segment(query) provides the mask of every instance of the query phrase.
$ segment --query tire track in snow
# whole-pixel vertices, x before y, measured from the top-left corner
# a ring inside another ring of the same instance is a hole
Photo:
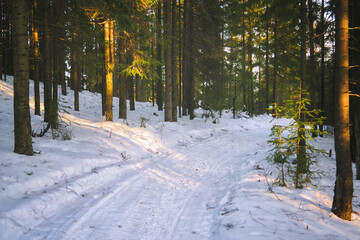
[[[229,145],[221,145],[226,147],[220,150],[219,156],[221,161],[216,162],[216,155],[209,160],[217,166],[201,179],[200,186],[184,208],[186,209],[181,215],[171,236],[169,239],[192,239],[196,240],[203,239],[217,239],[215,235],[220,227],[220,218],[223,205],[231,202],[233,188],[242,174],[246,172],[253,167],[254,162],[250,159],[252,154],[259,150],[258,144],[262,144],[263,139],[256,135],[256,129],[250,133],[237,134],[239,141],[233,145],[230,139],[234,139],[234,136],[226,136],[221,139],[223,141],[228,141]]]
[[[250,138],[242,133],[240,143],[233,144],[234,134],[227,134],[191,143],[186,146],[179,146],[167,155],[142,160],[134,164],[142,164],[142,168],[126,170],[121,176],[101,187],[111,192],[106,195],[98,196],[95,190],[75,206],[68,208],[63,212],[43,225],[36,227],[41,234],[41,229],[51,230],[51,226],[61,226],[44,235],[49,239],[207,239],[212,237],[212,231],[219,227],[220,203],[227,200],[231,186],[230,182],[239,171],[234,170],[234,165],[243,170],[250,168],[248,163],[239,163],[248,153],[253,152],[258,141],[256,137]],[[231,162],[237,154],[242,157],[235,163]],[[217,148],[217,142],[221,142],[222,149]],[[36,236],[36,230],[28,236]],[[249,147],[249,142],[254,144]],[[222,142],[228,142],[227,146]],[[240,148],[235,151],[236,147]]]
[[[145,170],[144,181],[138,182],[135,186],[131,187],[125,197],[129,200],[124,202],[119,202],[120,196],[113,196],[113,201],[95,214],[81,225],[77,226],[78,230],[71,231],[72,239],[96,239],[100,238],[111,239],[171,239],[173,235],[179,219],[193,197],[194,193],[198,192],[199,184],[212,178],[217,179],[216,174],[222,166],[218,164],[211,164],[212,161],[217,161],[221,156],[223,152],[215,148],[211,141],[215,142],[223,139],[214,139],[195,143],[190,148],[179,148],[168,156],[162,157],[155,161],[153,166]],[[204,155],[204,151],[211,155],[213,160],[209,162],[209,157]],[[116,222],[106,222],[109,218]]]
[[[57,188],[48,193],[54,195],[51,202],[45,202],[49,206],[56,206],[55,212],[49,212],[50,216],[48,217],[43,216],[43,219],[31,229],[27,232],[24,239],[28,239],[29,236],[44,235],[46,239],[57,239],[62,238],[68,229],[82,218],[91,212],[92,206],[96,206],[104,200],[102,199],[110,199],[114,192],[118,192],[125,188],[130,187],[132,183],[137,181],[141,176],[141,171],[149,166],[153,159],[151,157],[146,159],[142,159],[142,162],[136,162],[119,166],[111,164],[110,166],[99,168],[97,174],[84,174],[70,179],[69,183],[72,186],[83,186],[84,184],[89,182],[89,178],[96,177],[101,179],[101,175],[111,174],[118,177],[110,181],[101,181],[94,186],[85,186],[87,191],[85,197],[81,198],[72,192],[65,192],[65,194],[72,196],[64,202],[60,202],[60,206],[56,201],[58,200],[59,189]],[[43,205],[38,203],[41,199],[41,196],[33,199],[34,205]],[[59,228],[55,229],[51,227],[53,225],[60,226]],[[102,196],[99,196],[99,192],[103,192]],[[46,233],[50,228],[51,232]],[[59,188],[63,188],[63,186],[59,186]],[[48,195],[46,199],[50,199]],[[108,180],[109,178],[104,179]]]

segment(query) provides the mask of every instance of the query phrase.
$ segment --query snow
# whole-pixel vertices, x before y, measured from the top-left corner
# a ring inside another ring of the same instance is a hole
[[[136,111],[128,111],[128,121],[117,119],[118,109],[118,99],[114,97],[114,122],[104,122],[101,113],[101,96],[87,91],[80,92],[80,112],[73,111],[73,94],[70,90],[67,96],[60,95],[60,118],[68,124],[73,136],[69,141],[53,140],[50,132],[41,138],[33,138],[33,148],[39,153],[32,156],[24,156],[13,153],[13,96],[12,77],[8,77],[8,82],[0,82],[0,239],[240,239],[359,239],[360,225],[359,181],[354,181],[354,192],[352,221],[343,221],[331,213],[331,208],[335,178],[335,158],[318,157],[319,167],[325,174],[313,181],[318,187],[309,186],[300,190],[290,186],[286,188],[274,184],[278,173],[276,167],[267,163],[266,158],[271,148],[267,143],[272,124],[270,115],[263,115],[250,118],[244,115],[237,119],[231,119],[232,113],[225,113],[217,124],[199,117],[191,121],[187,118],[181,118],[175,123],[163,122],[164,115],[149,103],[136,103]],[[33,84],[30,80],[32,130],[39,132],[43,127],[42,117],[33,115]],[[313,143],[318,147],[328,150],[333,148],[333,136],[316,138]],[[147,118],[146,128],[140,127],[142,117]],[[201,117],[201,110],[197,110],[197,115]],[[288,121],[281,119],[283,125]]]

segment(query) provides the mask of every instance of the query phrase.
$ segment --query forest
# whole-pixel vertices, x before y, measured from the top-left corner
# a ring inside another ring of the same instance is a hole
[[[96,111],[101,112],[101,127],[112,122],[131,123],[133,114],[138,111],[141,127],[145,127],[150,118],[143,115],[144,105],[157,110],[151,117],[161,116],[163,124],[188,120],[204,119],[214,124],[220,124],[224,116],[235,120],[265,116],[275,120],[285,118],[293,120],[291,127],[283,127],[280,123],[271,128],[273,138],[269,141],[274,147],[275,153],[267,158],[282,170],[281,185],[286,186],[285,167],[297,190],[311,183],[314,173],[312,169],[313,149],[308,139],[321,139],[333,134],[336,165],[334,192],[331,211],[341,219],[350,220],[353,213],[353,196],[357,193],[355,187],[360,177],[360,15],[360,4],[358,0],[85,0],[1,0],[0,70],[1,82],[13,81],[13,152],[19,154],[33,157],[43,154],[33,147],[34,141],[49,134],[71,139],[71,133],[62,116],[72,110],[74,117],[89,113],[81,108],[89,105],[89,93],[100,95]],[[40,128],[34,128],[33,117],[43,124]],[[288,150],[282,150],[286,143]]]

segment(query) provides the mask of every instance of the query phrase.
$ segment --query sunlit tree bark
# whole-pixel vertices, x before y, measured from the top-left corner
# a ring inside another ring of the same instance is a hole
[[[345,220],[351,220],[353,189],[353,178],[351,158],[350,154],[349,107],[349,77],[348,73],[349,67],[349,55],[348,51],[349,47],[348,41],[348,28],[349,24],[348,17],[348,0],[336,0],[336,12],[335,16],[336,28],[336,48],[335,52],[336,56],[336,61],[337,73],[335,87],[335,93],[336,97],[335,106],[335,140],[336,162],[336,178],[332,208],[332,212],[339,217]]]
[[[105,44],[105,55],[106,77],[106,96],[105,117],[106,121],[113,121],[113,113],[112,109],[113,95],[113,77],[114,63],[113,56],[114,58],[113,51],[114,51],[113,46],[114,36],[113,34],[114,22],[110,20],[106,20],[104,24]]]

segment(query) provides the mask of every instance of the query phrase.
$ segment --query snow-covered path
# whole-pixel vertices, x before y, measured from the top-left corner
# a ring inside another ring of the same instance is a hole
[[[324,176],[313,180],[319,188],[309,187],[299,190],[291,187],[283,188],[274,185],[277,175],[276,167],[268,164],[266,160],[270,147],[266,142],[269,138],[272,117],[266,115],[250,118],[244,114],[237,119],[231,119],[231,113],[226,111],[216,125],[199,117],[191,121],[186,118],[179,119],[177,123],[163,123],[163,114],[149,103],[136,103],[136,111],[128,112],[128,121],[116,119],[112,122],[102,122],[100,95],[82,91],[80,98],[80,113],[72,110],[72,94],[60,97],[61,118],[70,125],[73,135],[70,141],[52,140],[50,133],[41,138],[33,138],[34,149],[40,153],[30,157],[13,154],[12,81],[0,83],[0,172],[0,240],[24,239],[85,239],[137,240],[142,239],[164,240],[241,239],[357,239],[360,233],[360,204],[359,181],[354,181],[353,222],[343,221],[334,216],[330,210],[335,179],[335,158],[319,157],[319,168],[324,170]],[[333,147],[333,137],[317,138],[314,144],[327,150]],[[32,115],[32,128],[38,132],[42,126],[42,117]],[[141,118],[147,118],[146,128],[140,127]],[[114,113],[118,112],[118,101],[114,98]],[[196,115],[201,116],[203,110],[199,109]],[[276,194],[269,192],[269,186]]]
[[[263,142],[264,136],[257,136],[264,131],[254,131],[250,133],[245,131],[237,136],[232,133],[226,132],[219,136],[210,137],[206,139],[200,138],[186,144],[180,144],[162,156],[146,158],[141,161],[127,166],[125,170],[117,172],[115,178],[98,189],[87,195],[86,198],[67,207],[58,214],[48,219],[34,228],[26,234],[26,238],[45,237],[49,239],[206,239],[211,238],[219,227],[220,206],[228,201],[229,193],[234,180],[236,181],[243,172],[255,168],[250,156],[255,153]],[[238,142],[234,143],[234,138],[239,138]]]

